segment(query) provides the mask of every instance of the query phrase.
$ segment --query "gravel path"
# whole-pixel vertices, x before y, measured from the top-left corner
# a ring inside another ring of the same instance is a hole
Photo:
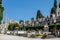
[[[60,40],[60,38],[58,38],[46,39],[34,38],[29,38],[17,36],[8,35],[0,34],[0,40]]]

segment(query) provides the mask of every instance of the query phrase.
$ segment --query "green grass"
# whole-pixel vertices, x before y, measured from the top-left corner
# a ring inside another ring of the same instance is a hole
[[[37,36],[43,36],[45,34],[34,34]]]

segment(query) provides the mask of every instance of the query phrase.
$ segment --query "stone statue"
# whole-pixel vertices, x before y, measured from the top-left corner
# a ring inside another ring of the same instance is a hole
[[[0,4],[2,4],[2,0],[0,0]]]

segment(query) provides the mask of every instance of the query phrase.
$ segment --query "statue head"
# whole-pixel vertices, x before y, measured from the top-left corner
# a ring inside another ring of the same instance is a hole
[[[0,0],[0,4],[2,4],[2,0]]]

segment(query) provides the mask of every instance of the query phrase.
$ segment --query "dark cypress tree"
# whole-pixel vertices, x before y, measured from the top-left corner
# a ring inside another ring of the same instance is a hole
[[[50,13],[53,14],[54,13],[55,15],[55,11],[54,7],[52,8]]]
[[[2,0],[0,0],[0,4],[2,4]]]
[[[37,12],[37,14],[36,19],[41,18],[45,17],[41,14],[40,10],[37,11]]]
[[[57,0],[54,0],[54,7],[57,8]]]
[[[3,15],[4,7],[2,7],[2,0],[0,0],[0,25],[3,18]]]
[[[57,4],[57,0],[54,0],[54,4],[53,8],[52,8],[50,13],[53,14],[53,13],[56,14]]]
[[[59,4],[59,9],[60,7],[60,2]]]
[[[57,0],[54,0],[54,12],[56,15],[57,4]]]

